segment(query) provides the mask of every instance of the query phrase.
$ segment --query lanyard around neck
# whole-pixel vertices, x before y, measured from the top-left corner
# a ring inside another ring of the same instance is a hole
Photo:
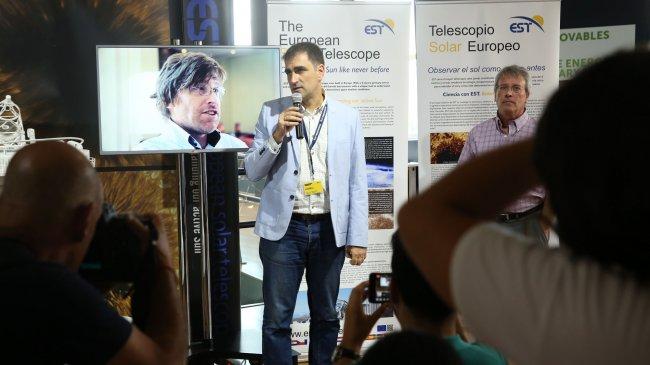
[[[306,145],[307,143],[308,155],[308,159],[311,175],[312,181],[314,178],[314,171],[313,162],[312,158],[311,153],[312,148],[314,147],[319,136],[324,123],[328,108],[327,104],[324,105],[321,115],[311,143],[309,141],[309,137],[304,122],[300,124],[303,129]]]

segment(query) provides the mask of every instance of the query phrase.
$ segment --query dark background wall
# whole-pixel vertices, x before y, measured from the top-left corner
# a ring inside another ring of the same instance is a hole
[[[564,0],[561,6],[561,28],[593,27],[611,25],[636,24],[636,45],[647,45],[650,41],[650,0],[621,0],[617,1],[599,0]]]
[[[85,145],[96,157],[98,144],[97,80],[96,73],[95,46],[99,44],[169,44],[168,0],[127,1],[75,0],[2,0],[0,6],[0,95],[10,94],[20,107],[25,128],[35,128],[37,137],[72,136],[83,137],[86,141]]]
[[[167,229],[178,262],[176,219],[177,195],[177,181],[174,156],[163,155],[106,157],[98,156],[98,122],[95,47],[102,44],[130,45],[145,44],[168,44],[170,38],[168,4],[167,0],[117,0],[113,1],[89,0],[1,0],[0,8],[0,97],[9,94],[20,108],[24,127],[35,129],[37,138],[69,136],[85,138],[84,147],[90,150],[97,163],[107,202],[112,203],[118,211],[153,212],[161,214]],[[144,169],[133,168],[129,166],[148,166]]]

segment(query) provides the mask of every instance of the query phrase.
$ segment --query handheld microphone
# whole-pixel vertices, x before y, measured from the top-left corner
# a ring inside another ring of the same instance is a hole
[[[296,107],[300,108],[302,101],[302,95],[299,93],[294,93],[291,95],[293,106]],[[298,139],[302,139],[304,138],[302,120],[296,127],[296,138]]]

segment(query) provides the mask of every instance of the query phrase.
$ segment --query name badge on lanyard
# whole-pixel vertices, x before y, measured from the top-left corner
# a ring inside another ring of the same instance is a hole
[[[314,181],[307,182],[303,184],[304,192],[306,196],[323,193],[324,191],[323,183],[322,182],[318,180],[314,180]]]
[[[307,182],[303,184],[303,188],[305,195],[309,196],[311,195],[320,194],[324,192],[324,186],[323,182],[314,178],[314,170],[312,157],[311,152],[312,148],[314,147],[319,136],[321,131],[322,126],[324,122],[328,107],[326,103],[321,113],[320,119],[312,140],[310,144],[308,133],[304,133],[305,139],[306,144],[307,142],[308,154],[308,160],[310,169],[311,177],[311,181]],[[299,124],[304,128],[304,123]]]

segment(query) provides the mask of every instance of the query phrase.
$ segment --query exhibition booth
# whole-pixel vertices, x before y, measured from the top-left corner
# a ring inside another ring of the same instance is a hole
[[[0,107],[0,176],[15,151],[38,140],[61,139],[83,151],[100,173],[108,201],[119,211],[152,211],[162,215],[173,246],[187,321],[190,363],[206,364],[226,359],[261,360],[261,272],[249,269],[262,265],[257,256],[257,237],[250,233],[264,183],[247,181],[242,163],[256,133],[255,124],[265,101],[291,95],[281,57],[291,44],[313,42],[323,49],[326,69],[323,85],[327,95],[359,111],[364,141],[368,198],[368,252],[362,266],[343,265],[336,311],[342,324],[352,288],[372,273],[391,272],[391,235],[397,230],[397,213],[408,198],[450,172],[457,164],[470,130],[479,122],[495,116],[495,76],[505,65],[518,64],[530,73],[527,113],[538,119],[551,94],[582,67],[615,50],[635,48],[635,42],[648,42],[648,24],[636,25],[633,15],[614,24],[580,20],[566,21],[561,1],[466,0],[462,1],[250,1],[252,45],[235,45],[233,5],[237,0],[223,1],[161,0],[145,4],[88,6],[82,1],[66,3],[67,7],[39,8],[50,16],[42,30],[52,48],[45,72],[34,66],[34,75],[43,77],[42,88],[25,77],[20,66],[0,64]],[[221,92],[220,133],[233,140],[232,144],[203,149],[188,145],[150,144],[168,133],[168,120],[153,97],[162,67],[171,56],[188,53],[202,54],[217,61],[228,74],[220,86],[203,93]],[[290,329],[295,362],[307,358],[310,316],[306,283],[303,277]],[[400,327],[394,313],[387,310],[373,328],[363,348]],[[116,6],[126,20],[113,21]],[[40,39],[26,39],[34,47]],[[367,311],[377,306],[365,303]]]

